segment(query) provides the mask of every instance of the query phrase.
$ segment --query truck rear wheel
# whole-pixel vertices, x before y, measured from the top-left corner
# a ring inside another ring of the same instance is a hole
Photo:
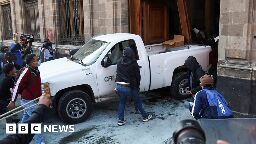
[[[189,85],[189,81],[187,72],[182,72],[175,74],[173,78],[170,93],[171,91],[171,95],[174,99],[181,100],[185,99],[189,97],[190,97],[189,91],[190,91]]]
[[[91,114],[92,110],[92,102],[88,94],[87,93],[80,90],[71,90],[73,91],[66,92],[60,99],[58,105],[58,114],[62,121],[73,124],[82,122],[86,120]]]

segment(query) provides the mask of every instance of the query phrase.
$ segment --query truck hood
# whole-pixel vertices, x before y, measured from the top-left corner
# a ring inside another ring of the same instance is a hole
[[[43,83],[44,82],[49,82],[55,78],[53,77],[57,77],[62,76],[64,79],[65,75],[65,74],[69,74],[74,72],[81,71],[83,69],[85,69],[85,67],[66,58],[62,58],[58,59],[42,63],[39,67],[41,78]]]

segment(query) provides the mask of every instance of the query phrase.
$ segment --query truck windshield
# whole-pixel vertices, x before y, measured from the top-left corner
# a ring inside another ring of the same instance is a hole
[[[102,53],[108,45],[109,43],[103,41],[92,39],[89,41],[78,50],[72,57],[74,60],[78,60],[81,63],[85,65],[90,65],[94,63]]]

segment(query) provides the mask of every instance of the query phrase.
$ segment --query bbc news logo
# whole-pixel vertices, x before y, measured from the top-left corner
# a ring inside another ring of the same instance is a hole
[[[30,124],[30,128],[28,124],[24,123],[17,124],[15,123],[7,123],[6,126],[6,134],[17,134],[18,131],[18,134],[28,134],[30,132],[32,134],[41,134],[42,132],[59,133],[63,133],[63,132],[67,133],[71,133],[75,131],[74,126],[75,125],[43,125],[43,128],[41,123],[34,123]]]

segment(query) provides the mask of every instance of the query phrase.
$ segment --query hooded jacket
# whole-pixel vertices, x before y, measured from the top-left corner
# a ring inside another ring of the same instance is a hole
[[[194,103],[191,112],[192,116],[196,119],[204,118],[211,119],[215,119],[232,118],[233,116],[232,111],[229,106],[224,97],[213,88],[206,87],[204,88],[198,92],[196,94],[194,98]]]
[[[117,67],[116,82],[124,82],[129,83],[131,88],[135,88],[139,89],[141,76],[140,75],[140,71],[139,66],[136,60],[136,57],[132,49],[128,47],[124,49],[122,59],[117,63]]]
[[[199,91],[201,90],[200,83],[200,79],[205,73],[202,68],[197,61],[195,57],[191,56],[189,56],[186,60],[184,64],[189,71],[188,70],[189,82],[191,89],[192,94],[194,94]]]

